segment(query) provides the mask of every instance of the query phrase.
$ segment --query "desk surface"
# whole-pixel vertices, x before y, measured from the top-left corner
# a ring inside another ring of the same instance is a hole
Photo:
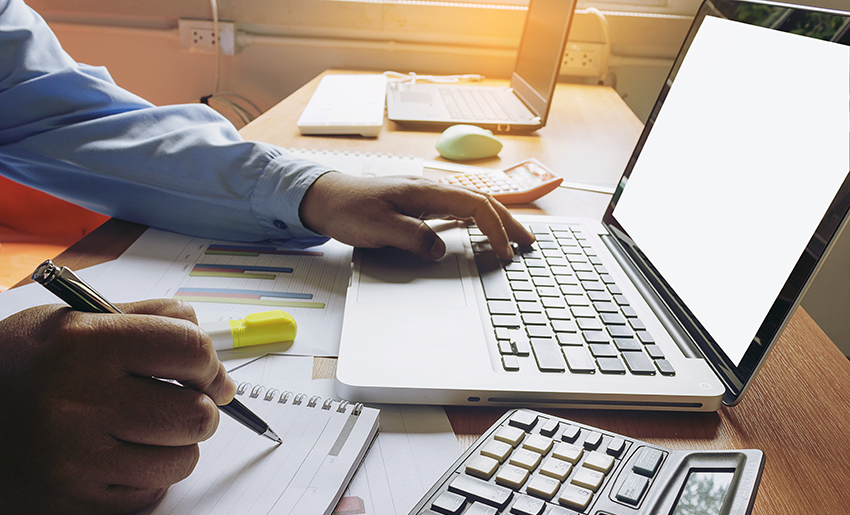
[[[766,465],[755,506],[755,514],[846,513],[850,502],[850,363],[800,307],[795,314],[748,393],[738,406],[713,413],[683,413],[588,410],[546,410],[553,414],[674,449],[679,448],[709,449],[760,448],[766,453]],[[559,84],[547,126],[532,135],[501,136],[505,146],[499,157],[475,164],[498,168],[535,156],[571,181],[613,185],[619,178],[641,129],[641,124],[613,90],[603,87]],[[438,134],[405,130],[388,121],[378,138],[300,136],[295,123],[316,84],[316,79],[240,131],[244,137],[296,148],[343,149],[411,155],[438,160],[434,145]],[[57,262],[75,268],[116,258],[146,228],[138,225],[112,220],[57,258]],[[562,188],[532,205],[520,207],[516,211],[598,217],[605,211],[608,195]],[[461,443],[467,446],[505,411],[499,408],[445,408]],[[326,360],[317,362],[317,374],[327,377],[333,374],[334,361]]]

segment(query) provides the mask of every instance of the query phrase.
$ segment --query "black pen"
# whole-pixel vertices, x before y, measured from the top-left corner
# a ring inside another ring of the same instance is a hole
[[[42,285],[74,309],[85,312],[122,314],[124,313],[103,297],[99,293],[66,267],[57,267],[50,259],[38,266],[31,279]],[[281,439],[263,420],[234,398],[230,403],[219,407],[222,411],[253,431],[278,443],[282,443]]]

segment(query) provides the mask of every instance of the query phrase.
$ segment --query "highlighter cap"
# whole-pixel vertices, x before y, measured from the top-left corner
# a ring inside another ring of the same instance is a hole
[[[278,310],[249,314],[243,319],[229,321],[231,329],[234,349],[243,347],[271,343],[291,341],[295,339],[297,331],[297,325],[291,314]]]

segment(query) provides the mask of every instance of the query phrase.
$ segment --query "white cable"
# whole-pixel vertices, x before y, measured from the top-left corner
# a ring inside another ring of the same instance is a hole
[[[462,80],[473,81],[480,81],[486,78],[482,75],[476,74],[452,75],[439,76],[435,75],[419,75],[414,72],[404,74],[393,71],[386,71],[382,74],[387,76],[389,81],[398,82],[408,82],[413,83],[420,82],[443,83],[456,83]]]

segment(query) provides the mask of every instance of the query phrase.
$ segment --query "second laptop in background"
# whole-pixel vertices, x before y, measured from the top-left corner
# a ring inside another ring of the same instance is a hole
[[[558,77],[573,16],[576,0],[531,0],[529,4],[526,22],[509,88],[470,85],[411,82],[389,82],[387,89],[387,115],[389,119],[400,124],[439,130],[458,123],[472,124],[498,132],[530,132],[545,126]]]

